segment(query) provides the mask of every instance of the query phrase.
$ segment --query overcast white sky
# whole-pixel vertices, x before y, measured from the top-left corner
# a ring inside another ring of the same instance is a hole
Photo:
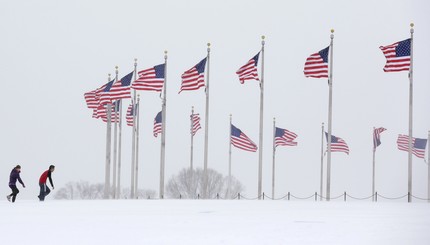
[[[204,117],[204,90],[179,93],[181,74],[206,56],[206,42],[212,42],[209,150],[209,167],[228,174],[229,114],[233,113],[233,123],[258,143],[259,95],[258,82],[252,81],[240,84],[235,71],[260,50],[260,35],[266,35],[263,188],[268,194],[271,190],[272,150],[272,118],[277,117],[277,125],[297,133],[298,146],[277,148],[277,195],[290,191],[302,197],[319,190],[321,122],[327,123],[328,86],[326,80],[304,78],[303,65],[309,55],[330,45],[330,29],[334,27],[333,134],[344,139],[350,147],[350,154],[332,153],[332,197],[345,191],[355,196],[369,196],[371,191],[372,151],[372,127],[388,128],[382,135],[382,144],[377,150],[377,191],[388,196],[399,196],[407,193],[407,153],[396,149],[397,134],[408,134],[408,72],[383,73],[385,58],[378,47],[409,38],[409,22],[415,22],[414,50],[414,137],[427,138],[430,122],[429,108],[430,74],[429,64],[430,50],[430,3],[426,1],[225,1],[129,1],[2,1],[0,12],[0,29],[3,38],[0,47],[0,64],[3,81],[1,115],[1,129],[0,193],[9,194],[8,180],[10,171],[16,164],[22,164],[22,177],[28,187],[18,198],[32,199],[37,197],[39,176],[51,164],[58,166],[52,178],[58,189],[70,181],[86,180],[95,183],[104,181],[106,127],[102,121],[91,118],[92,112],[86,108],[83,94],[102,85],[117,64],[123,77],[133,69],[133,59],[138,57],[138,70],[162,63],[164,50],[169,50],[166,152],[166,181],[181,169],[189,166],[190,139],[189,134],[189,116],[192,105]],[[153,119],[161,107],[159,95],[153,92],[141,92],[140,188],[158,189],[160,139],[152,136]],[[246,187],[246,196],[257,196],[258,154],[233,149],[233,173]],[[415,195],[425,197],[427,192],[427,166],[423,160],[413,157],[413,189]],[[129,127],[123,127],[123,187],[130,186],[131,132]],[[195,166],[203,167],[204,130],[195,136]]]

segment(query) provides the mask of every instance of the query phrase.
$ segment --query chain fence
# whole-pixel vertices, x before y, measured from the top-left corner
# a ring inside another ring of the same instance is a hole
[[[218,193],[208,198],[204,198],[199,194],[192,198],[187,197],[185,198],[181,193],[178,197],[174,197],[164,198],[163,196],[159,197],[154,197],[148,196],[147,199],[150,200],[176,199],[197,200],[201,199],[208,200],[264,200],[266,199],[275,201],[284,200],[288,201],[297,200],[307,200],[312,199],[315,201],[322,201],[335,200],[343,198],[344,202],[348,201],[348,199],[358,201],[363,201],[370,200],[376,202],[380,199],[389,200],[391,201],[396,200],[404,199],[407,197],[406,201],[415,199],[422,201],[430,201],[430,199],[426,198],[419,197],[408,193],[404,195],[400,196],[393,197],[382,195],[377,192],[374,194],[369,196],[361,197],[351,195],[345,192],[337,196],[331,197],[323,196],[315,192],[314,194],[307,196],[298,196],[293,194],[289,192],[283,196],[277,198],[266,194],[263,191],[262,195],[254,197],[246,196],[238,193],[229,197],[223,196]]]

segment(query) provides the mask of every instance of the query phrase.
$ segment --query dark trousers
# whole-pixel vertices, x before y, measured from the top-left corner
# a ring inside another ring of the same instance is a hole
[[[19,192],[18,187],[17,189],[16,185],[9,185],[10,189],[11,187],[12,193],[10,195],[12,198],[12,202],[15,202],[16,198],[16,197]]]
[[[45,198],[50,192],[51,191],[47,185],[43,183],[39,183],[40,189],[39,199],[40,201],[44,201]]]

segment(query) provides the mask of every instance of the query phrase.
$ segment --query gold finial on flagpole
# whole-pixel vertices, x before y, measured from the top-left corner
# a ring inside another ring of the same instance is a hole
[[[262,45],[265,45],[265,36],[263,34],[261,37],[262,41]]]
[[[111,77],[111,75],[112,74],[108,73],[108,81],[110,81]]]
[[[331,33],[330,38],[333,39],[334,38],[334,34],[332,33],[334,33],[334,29],[329,30],[331,31]]]
[[[164,56],[165,59],[167,59],[167,57],[168,51],[166,49],[164,52],[165,55]]]
[[[413,33],[414,31],[414,23],[410,23],[410,28],[411,26],[410,32]]]
[[[334,33],[334,29],[331,29],[331,33]]]

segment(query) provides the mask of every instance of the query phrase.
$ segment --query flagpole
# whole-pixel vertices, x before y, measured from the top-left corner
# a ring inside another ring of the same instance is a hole
[[[117,164],[117,154],[118,130],[118,126],[117,119],[118,121],[117,114],[117,106],[118,100],[114,102],[114,144],[113,163],[113,181],[112,186],[113,184],[112,197],[114,199],[116,199],[116,187],[115,189],[116,184],[116,180]]]
[[[428,152],[428,158],[427,162],[428,168],[428,202],[430,202],[430,131],[429,129],[428,134],[427,146]]]
[[[139,167],[138,169],[139,164],[138,160],[139,152],[139,118],[139,112],[138,108],[140,103],[140,95],[137,95],[137,102],[133,112],[135,112],[132,114],[136,114],[136,140],[135,159],[135,192],[135,197],[137,200],[138,196],[138,179]]]
[[[164,51],[165,55],[164,57],[165,61],[164,74],[164,80],[162,104],[162,129],[161,142],[160,173],[160,177],[159,198],[162,199],[164,198],[164,186],[165,164],[165,147],[166,121],[167,123],[166,116],[166,104],[167,100],[166,96],[167,84],[167,51]]]
[[[134,199],[135,197],[135,190],[134,192],[135,187],[134,186],[135,182],[134,177],[135,179],[135,171],[134,173],[135,168],[135,164],[136,146],[136,120],[135,113],[134,113],[133,118],[132,137],[132,150],[131,169],[131,176],[130,195],[130,199]],[[137,64],[137,60],[135,57],[134,62],[135,60],[134,67],[134,80],[138,79],[137,78],[137,68],[136,70]],[[133,109],[136,102],[136,91],[134,88],[132,103],[132,104]]]
[[[192,106],[190,121],[191,123],[190,131],[191,139],[191,145],[190,162],[190,170],[193,171],[193,120],[194,110],[194,106]]]
[[[409,80],[410,80],[409,93],[409,132],[408,153],[408,202],[411,202],[412,190],[412,141],[413,121],[412,117],[413,113],[413,41],[414,25],[412,22],[410,25],[411,29],[410,30],[411,36],[410,59]]]
[[[109,199],[110,187],[110,174],[111,154],[111,103],[108,103],[106,107],[107,113],[107,120],[106,124],[107,126],[106,143],[106,153],[105,176],[104,197],[104,199]],[[108,82],[110,82],[110,73],[109,75]]]
[[[120,101],[119,114],[119,133],[118,152],[118,163],[117,182],[117,186],[116,195],[116,199],[119,199],[121,191],[120,190],[121,171],[121,155],[122,137],[122,104]],[[114,183],[114,188],[116,188],[115,184]]]
[[[262,46],[261,50],[262,58],[261,74],[260,89],[260,116],[259,137],[259,155],[258,174],[258,197],[259,201],[261,199],[262,191],[262,177],[263,145],[263,117],[264,89],[264,54],[265,36],[261,36],[262,40],[261,42]]]
[[[328,123],[328,135],[327,140],[328,144],[327,155],[327,178],[326,195],[327,201],[330,201],[330,189],[331,185],[330,181],[331,175],[330,170],[331,172],[331,147],[332,125],[332,86],[333,60],[333,49],[334,29],[332,29],[331,32],[330,39],[331,37],[330,46],[330,58],[329,83],[329,102]]]
[[[275,160],[276,148],[275,143],[276,129],[276,125],[275,118],[273,118],[273,143],[272,166],[272,198],[275,199]]]
[[[229,133],[229,143],[230,141],[229,148],[229,170],[228,187],[227,194],[226,198],[230,198],[231,182],[231,165],[232,147],[231,148],[232,143],[231,138],[232,132],[231,127],[232,129],[232,114],[230,114],[230,118]]]
[[[321,138],[321,158],[320,175],[320,201],[322,201],[323,193],[323,174],[324,158],[323,154],[324,144],[324,123],[322,123]]]
[[[376,146],[376,145],[374,141],[373,154],[373,163],[372,167],[373,165],[372,176],[372,201],[375,201],[375,167],[376,163],[375,162]],[[374,134],[375,134],[375,127],[373,127],[373,136],[375,142]]]
[[[204,198],[207,198],[207,192],[208,178],[207,174],[208,162],[208,136],[209,126],[208,128],[209,122],[209,90],[210,60],[210,43],[207,43],[207,71],[205,93],[206,91],[206,98],[205,119],[205,130],[204,161],[204,186],[203,190]]]

